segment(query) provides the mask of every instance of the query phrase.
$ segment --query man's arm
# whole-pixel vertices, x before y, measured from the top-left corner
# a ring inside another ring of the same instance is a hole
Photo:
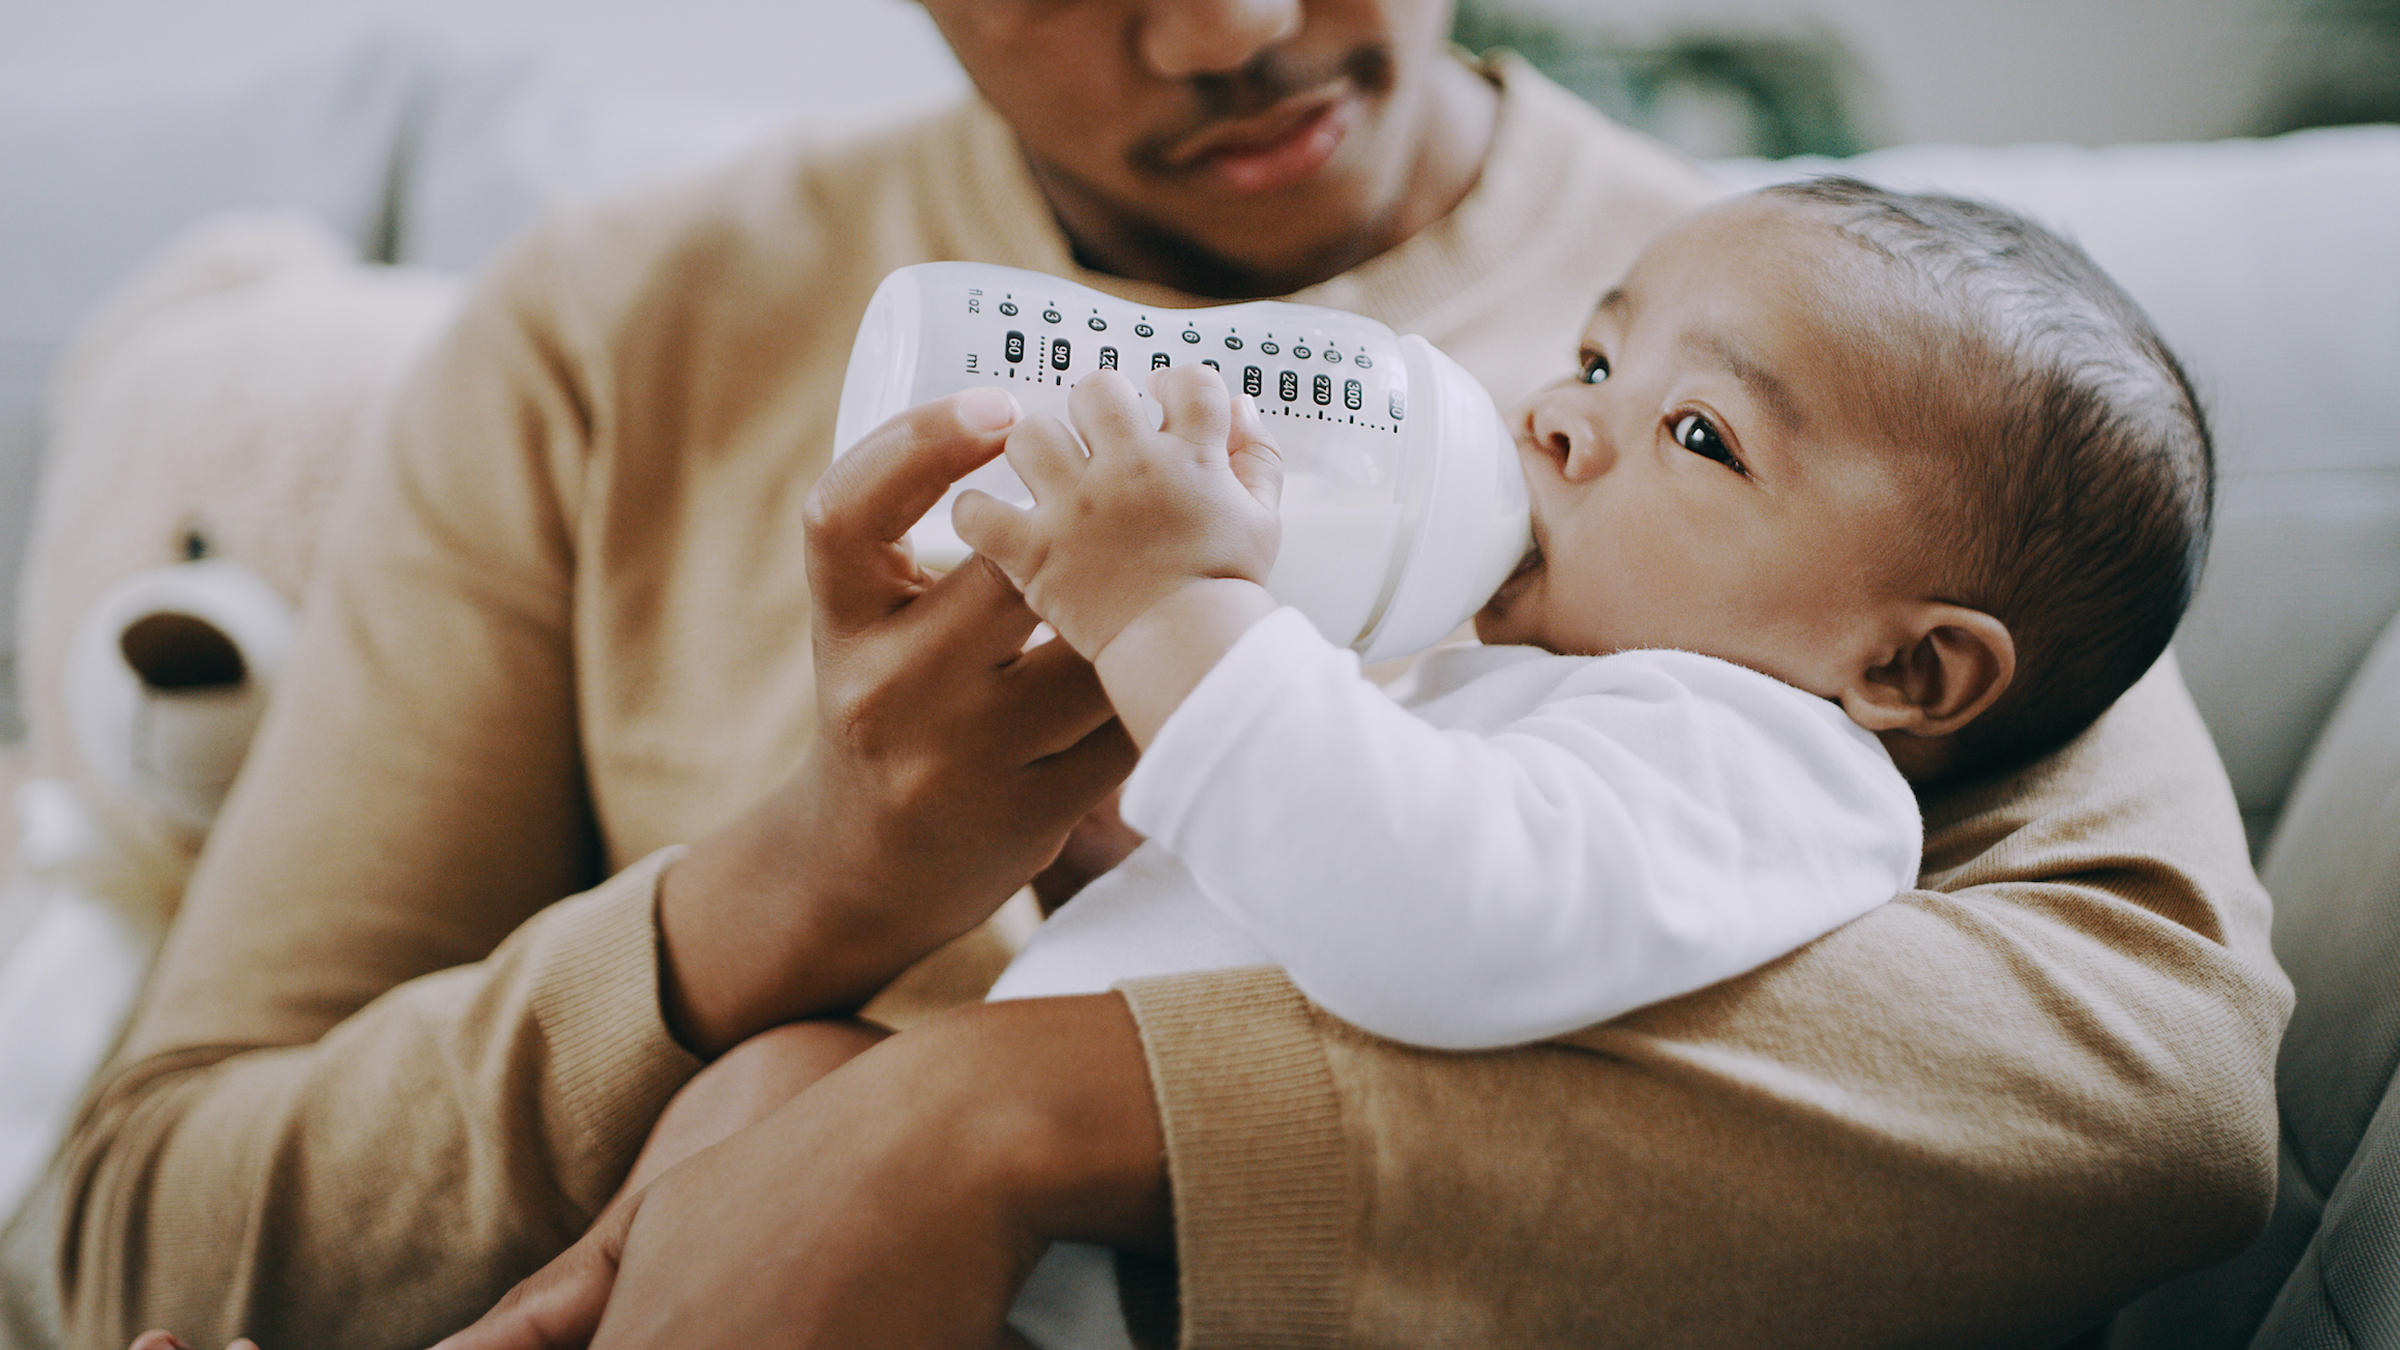
[[[1131,760],[1089,670],[1064,654],[1014,660],[1035,620],[996,577],[965,570],[935,585],[886,542],[828,588],[847,599],[816,632],[827,725],[783,790],[677,863],[665,852],[567,903],[549,902],[595,882],[600,844],[582,777],[571,530],[591,407],[569,371],[576,342],[549,327],[558,258],[536,249],[507,269],[417,381],[392,458],[366,464],[331,526],[302,642],[128,1039],[72,1140],[64,1294],[76,1344],[117,1346],[143,1326],[168,1325],[199,1342],[247,1332],[270,1344],[420,1345],[465,1321],[580,1233],[623,1177],[660,1107],[708,1053],[775,1019],[850,1009],[915,957],[979,920],[1029,876]],[[998,450],[999,432],[944,405],[893,428],[975,463]]]
[[[1163,1258],[1172,1241],[1167,1177],[1138,1038],[1122,1000],[1103,995],[979,1004],[941,1015],[862,1053],[766,1118],[668,1172],[441,1350],[565,1350],[569,1347],[696,1347],[771,1344],[832,1350],[982,1350],[1012,1341],[1002,1318],[1053,1230]]]
[[[655,946],[652,891],[662,857],[535,921],[542,906],[600,882],[599,844],[578,761],[561,472],[581,472],[572,388],[543,356],[557,342],[534,320],[556,279],[539,252],[525,255],[482,290],[403,394],[391,452],[361,457],[328,518],[296,646],[238,785],[217,825],[126,1040],[71,1138],[62,1293],[73,1344],[118,1347],[143,1326],[165,1325],[200,1343],[251,1332],[271,1344],[371,1338],[354,1318],[361,1300],[394,1309],[391,1344],[423,1336],[447,1303],[480,1297],[498,1268],[539,1263],[606,1194],[657,1107],[697,1065],[636,995]],[[487,1255],[476,1264],[436,1260],[440,1247]]]

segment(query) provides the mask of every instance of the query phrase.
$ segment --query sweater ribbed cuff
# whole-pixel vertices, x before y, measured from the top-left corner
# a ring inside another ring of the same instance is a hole
[[[1141,1031],[1164,1131],[1176,1216],[1183,1346],[1195,1350],[1217,1347],[1299,1347],[1337,1344],[1347,1326],[1351,1279],[1346,1258],[1350,1208],[1339,1104],[1313,1010],[1278,970],[1263,968],[1138,980],[1120,986]],[[1142,1302],[1142,1291],[1127,1289],[1128,1303]]]
[[[561,1146],[562,1182],[573,1200],[596,1212],[621,1182],[669,1098],[702,1067],[699,1060],[674,1040],[665,1023],[660,998],[660,949],[655,897],[662,872],[683,853],[679,846],[657,851],[590,891],[561,902],[542,915],[532,958],[531,1012],[547,1044],[546,1129]]]

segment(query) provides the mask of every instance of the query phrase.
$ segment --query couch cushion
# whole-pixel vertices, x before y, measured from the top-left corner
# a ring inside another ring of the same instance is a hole
[[[383,243],[396,148],[440,61],[437,49],[419,38],[379,37],[294,66],[227,84],[0,90],[0,338],[0,662],[14,652],[16,582],[44,427],[43,400],[54,362],[80,317],[118,280],[195,219],[239,206],[299,206],[334,224],[356,247],[371,252]]]
[[[1815,172],[1845,172],[1905,189],[1943,189],[2016,207],[2078,239],[2143,304],[2190,368],[2216,423],[2222,483],[2214,551],[2199,595],[2176,641],[2186,679],[2226,761],[2256,847],[2262,843],[2317,728],[2365,651],[2400,604],[2400,259],[2391,222],[2400,219],[2400,126],[2310,131],[2268,140],[2140,147],[1902,147],[1845,160],[1739,161],[1719,167],[1743,185]]]
[[[2280,1291],[2251,1344],[2257,1350],[2368,1350],[2400,1344],[2400,1213],[2400,1080],[2389,1088],[2354,1161],[2325,1203],[2323,1222]]]
[[[2400,1345],[2400,1177],[2400,963],[2400,621],[2392,623],[2361,667],[2302,770],[2260,872],[2276,902],[2274,945],[2295,987],[2298,1002],[2279,1057],[2278,1094],[2283,1126],[2277,1202],[2265,1235],[2236,1260],[2172,1283],[2137,1303],[2119,1318],[2110,1344],[2117,1350],[2212,1350],[2251,1345],[2251,1329],[2270,1318],[2259,1344],[2277,1346]],[[2348,1325],[2355,1340],[2325,1338],[2339,1325]]]
[[[2400,621],[2385,632],[2311,754],[2260,873],[2276,903],[2274,945],[2299,1000],[2280,1055],[2278,1075],[2287,1149],[2305,1181],[2323,1195],[2348,1164],[2400,1065],[2400,819]]]

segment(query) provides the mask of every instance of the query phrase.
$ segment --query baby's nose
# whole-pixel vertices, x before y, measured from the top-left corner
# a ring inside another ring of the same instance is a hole
[[[1546,401],[1532,409],[1528,427],[1534,442],[1564,477],[1571,481],[1580,481],[1602,471],[1613,458],[1601,427],[1592,419],[1572,407]]]

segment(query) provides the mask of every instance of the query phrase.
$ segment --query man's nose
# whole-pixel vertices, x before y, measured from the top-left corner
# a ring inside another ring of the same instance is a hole
[[[1172,79],[1239,70],[1262,50],[1300,31],[1304,0],[1155,0],[1145,6],[1138,44],[1144,61],[1159,75]]]

